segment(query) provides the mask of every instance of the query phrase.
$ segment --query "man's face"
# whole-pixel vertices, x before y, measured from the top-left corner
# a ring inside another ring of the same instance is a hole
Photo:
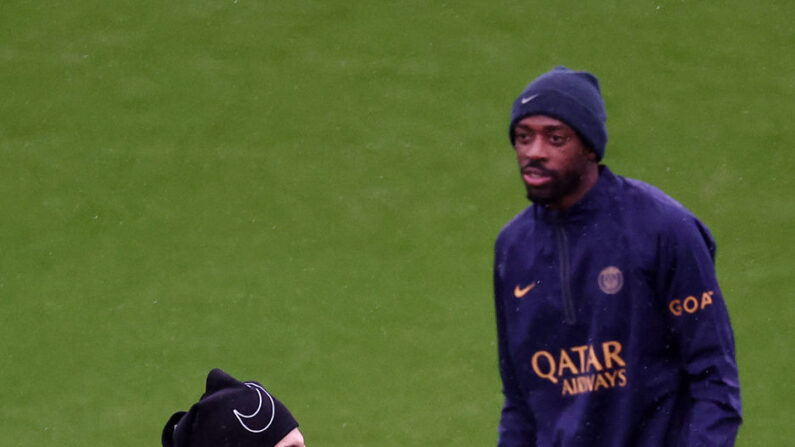
[[[527,197],[535,203],[559,209],[565,209],[577,202],[590,188],[598,175],[598,164],[595,154],[584,145],[576,132],[562,121],[543,115],[534,115],[522,119],[515,128],[515,139],[514,146],[520,170],[527,192]]]
[[[298,428],[295,428],[277,443],[275,447],[305,447],[304,439],[301,433]]]

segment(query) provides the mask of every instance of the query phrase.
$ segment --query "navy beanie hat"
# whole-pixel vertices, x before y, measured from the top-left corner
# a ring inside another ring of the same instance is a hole
[[[521,119],[533,115],[545,115],[561,120],[573,128],[580,136],[585,144],[595,152],[600,160],[603,158],[607,141],[606,112],[597,77],[585,71],[572,71],[562,65],[540,76],[530,83],[513,103],[509,133],[511,144],[515,141],[514,128]]]
[[[161,442],[164,447],[273,447],[299,424],[283,404],[269,393],[257,382],[240,382],[220,369],[212,369],[207,378],[205,392],[197,403],[192,406],[188,412],[182,411],[173,414],[166,424],[162,433]]]

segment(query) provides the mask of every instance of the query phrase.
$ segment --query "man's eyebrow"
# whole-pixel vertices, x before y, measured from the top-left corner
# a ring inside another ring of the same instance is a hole
[[[543,126],[542,129],[544,131],[567,131],[571,129],[567,126],[563,125],[550,125],[546,126]]]

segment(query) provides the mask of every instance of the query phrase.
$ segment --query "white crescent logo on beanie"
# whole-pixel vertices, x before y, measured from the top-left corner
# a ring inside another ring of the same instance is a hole
[[[539,94],[535,94],[530,96],[525,98],[526,97],[521,98],[521,104],[523,105],[531,101],[537,97],[539,96]]]
[[[261,386],[255,383],[243,383],[248,387],[256,391],[258,398],[258,404],[256,409],[252,414],[248,415],[242,413],[234,409],[233,412],[244,429],[252,433],[259,433],[263,432],[269,428],[273,422],[275,415],[275,404],[271,395]],[[263,397],[263,393],[270,399],[271,411],[270,419],[264,427],[260,429],[253,429],[248,426],[244,420],[248,421],[256,417],[262,409]]]

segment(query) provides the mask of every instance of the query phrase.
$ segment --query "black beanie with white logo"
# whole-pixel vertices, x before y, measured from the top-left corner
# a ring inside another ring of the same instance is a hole
[[[585,71],[573,71],[565,67],[560,66],[540,76],[530,83],[513,103],[509,131],[511,145],[515,140],[515,127],[523,118],[533,115],[545,115],[562,121],[574,129],[584,141],[582,142],[594,151],[600,160],[603,158],[608,137],[606,125],[607,116],[597,77]]]
[[[213,369],[207,377],[206,390],[198,402],[191,407],[189,411],[180,411],[171,416],[163,430],[161,440],[164,447],[273,447],[299,424],[283,404],[269,393],[257,382],[240,382],[220,369]]]

